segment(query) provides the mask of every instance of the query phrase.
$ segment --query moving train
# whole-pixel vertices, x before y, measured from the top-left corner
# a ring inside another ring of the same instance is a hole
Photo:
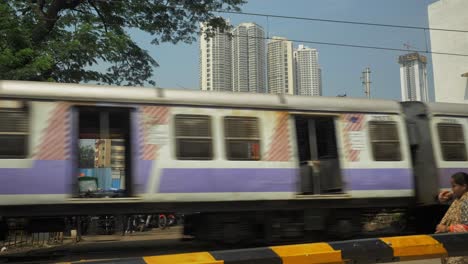
[[[154,214],[168,212],[181,212],[185,213],[184,232],[197,238],[220,241],[236,241],[256,239],[271,241],[331,232],[341,237],[379,229],[368,224],[383,215],[390,215],[399,232],[410,228],[411,219],[425,218],[425,223],[441,211],[435,198],[441,189],[449,188],[450,174],[460,171],[468,172],[467,152],[468,108],[461,104],[406,102],[386,100],[211,92],[155,88],[107,86],[0,80],[0,223],[3,227],[9,219],[27,219],[31,226],[57,227],[64,217],[96,215],[128,216],[134,214]]]

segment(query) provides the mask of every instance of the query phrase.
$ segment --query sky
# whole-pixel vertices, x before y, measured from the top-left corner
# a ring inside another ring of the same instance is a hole
[[[400,100],[401,96],[398,57],[406,52],[342,47],[294,42],[296,48],[300,43],[319,51],[319,63],[322,69],[323,96],[334,96],[345,94],[350,97],[365,97],[364,90],[360,78],[365,68],[371,67],[371,98]],[[243,12],[337,20],[424,27],[428,27],[428,5],[437,0],[276,0],[248,0],[247,4],[240,6]],[[295,40],[374,46],[405,49],[403,44],[407,43],[417,50],[430,50],[430,33],[423,30],[379,27],[274,18],[232,14],[218,14],[229,19],[234,26],[244,22],[254,22],[262,26],[269,37],[280,36]],[[154,71],[157,87],[199,90],[199,50],[198,41],[191,44],[178,44],[164,43],[156,46],[150,44],[151,36],[145,33],[135,32],[132,37],[138,45],[147,50],[160,65]],[[430,99],[434,98],[431,61],[430,54],[422,54],[428,56],[428,68]]]

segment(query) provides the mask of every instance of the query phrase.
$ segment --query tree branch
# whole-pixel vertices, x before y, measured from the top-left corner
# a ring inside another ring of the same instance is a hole
[[[32,8],[37,15],[40,20],[41,18],[41,20],[45,18],[45,13],[43,12],[43,8],[45,3],[43,2],[46,0],[41,0],[38,7],[36,0],[32,0],[31,2]]]
[[[94,0],[89,0],[90,5],[94,8],[98,15],[101,19],[103,23],[105,30],[106,34],[108,31],[106,21],[104,17],[101,13],[97,7],[94,2]]]
[[[45,2],[45,0],[39,0],[39,8],[42,13],[44,8]]]
[[[91,14],[82,10],[76,9],[78,8],[72,8],[74,9],[70,9],[72,10],[82,14],[89,14],[87,15]]]
[[[53,0],[49,7],[47,11],[42,18],[43,21],[38,24],[34,29],[32,37],[34,42],[38,43],[45,39],[46,37],[54,27],[59,17],[59,12],[66,9],[72,9],[76,7],[86,0]]]

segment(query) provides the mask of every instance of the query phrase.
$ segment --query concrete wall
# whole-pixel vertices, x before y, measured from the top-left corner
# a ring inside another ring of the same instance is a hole
[[[452,56],[436,54],[432,54],[434,81],[435,98],[436,102],[449,102],[468,103],[468,78],[460,76],[468,71],[468,56]],[[468,30],[468,0],[440,0],[428,6],[429,24],[429,28],[440,28],[449,29]],[[452,32],[431,30],[430,35],[431,47],[433,52],[442,52],[451,53],[468,54],[468,33],[464,32]]]

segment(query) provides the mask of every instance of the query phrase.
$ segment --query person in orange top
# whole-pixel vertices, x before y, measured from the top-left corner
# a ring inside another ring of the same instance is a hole
[[[463,172],[458,172],[451,176],[452,193],[443,192],[439,196],[439,201],[447,201],[452,198],[453,201],[440,223],[436,228],[436,233],[455,232],[468,232],[468,174]],[[468,256],[463,257],[451,257],[442,259],[442,263],[451,264],[468,264]]]

